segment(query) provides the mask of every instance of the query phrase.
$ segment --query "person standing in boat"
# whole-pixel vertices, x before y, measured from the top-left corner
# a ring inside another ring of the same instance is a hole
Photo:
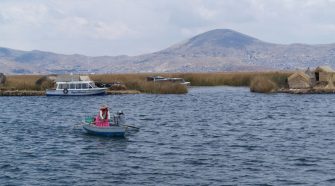
[[[106,105],[102,105],[99,111],[99,113],[96,117],[95,122],[98,127],[108,127],[111,125],[109,124],[110,118],[110,113],[108,107]]]

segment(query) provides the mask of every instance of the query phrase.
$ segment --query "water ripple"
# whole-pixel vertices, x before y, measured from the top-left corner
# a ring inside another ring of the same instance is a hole
[[[334,118],[335,109],[333,105],[335,96],[329,95],[254,94],[245,88],[223,87],[203,87],[201,88],[191,88],[187,95],[150,95],[146,94],[134,95],[87,97],[0,97],[1,106],[0,127],[0,185],[334,185],[335,179],[333,175],[335,162]],[[97,113],[97,108],[104,103],[110,105],[113,112],[122,110],[126,113],[128,124],[141,127],[140,131],[132,131],[124,138],[110,139],[87,135],[79,128],[73,127],[87,116]]]

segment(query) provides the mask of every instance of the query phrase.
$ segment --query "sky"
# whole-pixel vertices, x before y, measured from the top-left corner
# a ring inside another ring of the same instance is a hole
[[[232,29],[268,42],[284,44],[295,43],[320,44],[335,43],[335,0],[0,0],[0,47],[24,50],[40,50],[66,54],[80,54],[94,56],[137,55],[159,51],[177,43],[182,42],[198,34],[214,29]]]

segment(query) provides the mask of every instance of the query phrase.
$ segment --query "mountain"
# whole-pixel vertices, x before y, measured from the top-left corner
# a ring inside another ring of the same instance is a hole
[[[284,45],[265,42],[253,37],[228,29],[217,29],[203,33],[183,42],[157,52],[136,56],[111,56],[91,57],[77,54],[73,55],[66,55],[40,51],[22,51],[5,48],[0,48],[0,71],[9,74],[39,74],[82,73],[120,73],[143,72],[204,72],[227,71],[245,71],[268,70],[284,70],[301,68],[314,67],[321,65],[329,65],[334,67],[335,51],[335,44],[322,44],[318,45],[296,44]]]

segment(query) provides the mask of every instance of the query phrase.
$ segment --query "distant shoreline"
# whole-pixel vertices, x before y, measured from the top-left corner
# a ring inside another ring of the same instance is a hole
[[[184,94],[188,92],[187,87],[174,83],[157,83],[147,81],[147,77],[152,76],[177,77],[182,78],[186,81],[191,82],[191,86],[226,86],[249,87],[251,92],[264,93],[279,93],[302,94],[330,94],[335,93],[335,89],[316,87],[301,89],[290,89],[288,83],[288,77],[296,72],[291,71],[265,71],[261,72],[224,72],[202,73],[144,73],[122,74],[99,74],[89,75],[92,80],[104,84],[112,84],[116,83],[122,86],[112,87],[107,90],[107,95],[136,94],[142,93],[157,94]],[[45,96],[45,90],[53,87],[54,83],[44,75],[8,75],[6,82],[2,85],[0,85],[0,96]]]
[[[236,86],[251,87],[255,79],[262,79],[269,80],[274,86],[270,87],[270,91],[275,88],[287,88],[287,77],[293,73],[288,71],[267,71],[265,72],[224,72],[202,73],[144,73],[122,74],[99,74],[89,75],[92,80],[104,84],[121,84],[121,87],[114,87],[109,88],[107,94],[136,94],[140,93],[159,94],[184,94],[188,92],[187,87],[184,86],[177,83],[158,83],[147,81],[147,77],[152,76],[158,76],[182,78],[186,81],[191,82],[191,86]],[[0,96],[41,96],[45,95],[45,90],[54,87],[54,81],[49,78],[45,75],[8,75],[4,84],[0,86]],[[255,92],[262,92],[254,88]],[[269,90],[267,90],[263,92],[269,92]],[[260,84],[264,84],[261,81]]]
[[[0,92],[0,96],[46,96],[45,91],[41,91],[27,90],[3,90],[1,91]],[[140,94],[140,92],[136,90],[108,90],[107,92],[106,90],[106,95],[115,95],[132,94]]]

